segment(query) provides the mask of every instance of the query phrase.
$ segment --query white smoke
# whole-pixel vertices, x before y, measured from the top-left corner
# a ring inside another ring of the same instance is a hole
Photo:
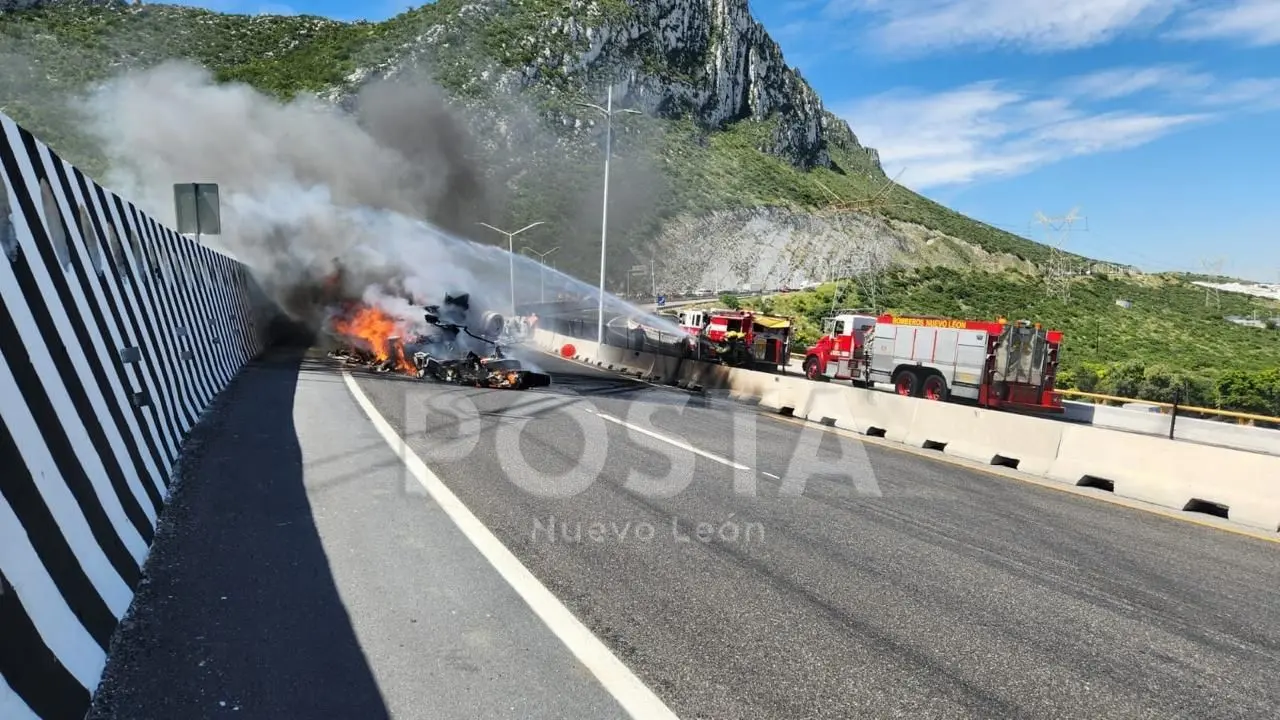
[[[317,326],[329,311],[319,291],[339,260],[344,271],[344,297],[373,302],[390,315],[417,323],[422,313],[408,304],[439,304],[446,294],[470,293],[473,312],[510,312],[512,287],[541,288],[541,265],[526,256],[511,257],[504,248],[470,242],[458,234],[475,230],[488,204],[485,176],[464,122],[451,110],[443,94],[421,76],[407,75],[361,88],[349,110],[307,95],[285,103],[242,84],[218,84],[206,70],[190,64],[170,62],[144,71],[130,71],[93,90],[76,104],[88,133],[95,137],[110,163],[105,184],[165,224],[174,224],[173,184],[211,181],[220,185],[222,235],[203,239],[252,267],[263,286],[290,313]],[[598,298],[594,287],[548,270],[546,290]],[[636,316],[642,313],[617,298],[606,296],[606,312]],[[649,318],[665,332],[680,332],[668,319]]]
[[[506,253],[494,247],[476,244],[446,233],[438,225],[466,226],[466,208],[484,205],[483,175],[473,164],[469,138],[436,89],[424,82],[401,80],[390,86],[373,85],[360,94],[351,113],[309,96],[285,104],[241,84],[217,84],[208,72],[190,64],[170,63],[144,71],[125,74],[94,90],[78,104],[90,133],[99,141],[111,165],[104,183],[165,224],[173,225],[173,183],[216,182],[220,187],[223,233],[205,240],[253,267],[268,290],[300,316],[315,310],[298,298],[332,272],[339,257],[347,274],[346,295],[359,298],[371,285],[393,281],[425,302],[439,302],[444,293],[508,287]],[[489,298],[472,295],[480,303],[505,304],[505,293],[491,293]],[[373,293],[385,301],[394,294]]]

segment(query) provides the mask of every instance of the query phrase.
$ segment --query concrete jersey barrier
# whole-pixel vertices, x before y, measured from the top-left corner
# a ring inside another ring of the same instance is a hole
[[[693,360],[669,358],[665,363],[656,355],[607,348],[600,353],[591,342],[581,360],[625,370],[662,367],[675,377],[665,382],[687,388],[726,390],[731,398],[812,421],[992,465],[1006,466],[1039,477],[1074,484],[1107,488],[1119,495],[1178,510],[1215,509],[1237,522],[1275,532],[1280,530],[1280,457],[1234,449],[1178,441],[957,404],[928,401],[834,383],[813,382],[799,377],[746,370]],[[542,336],[539,343],[553,343],[551,336]],[[583,341],[563,340],[581,346]]]
[[[96,184],[7,117],[0,114],[0,398],[0,648],[0,718],[83,718],[100,680],[111,640],[136,591],[186,435],[220,392],[265,343],[271,319],[244,266],[161,225],[126,201]]]
[[[1180,415],[1174,424],[1174,439],[1280,456],[1280,430],[1240,425],[1221,420],[1207,420]],[[1061,418],[1070,422],[1087,424],[1098,427],[1163,437],[1169,437],[1171,415],[1130,408],[1112,407],[1068,400],[1063,403],[1065,411]],[[793,355],[789,371],[799,375],[803,374],[801,363],[804,357]]]
[[[1174,439],[1280,456],[1280,430],[1240,425],[1218,420],[1209,420],[1179,416],[1173,424]],[[1107,428],[1168,438],[1172,418],[1171,414],[1144,411],[1139,409],[1113,407],[1068,401],[1064,403],[1067,417],[1073,421],[1086,423],[1095,427]]]

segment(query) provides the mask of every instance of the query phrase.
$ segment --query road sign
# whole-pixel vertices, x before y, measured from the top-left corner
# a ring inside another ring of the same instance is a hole
[[[658,295],[656,301],[656,305],[659,307],[665,306],[666,302],[666,295]]]
[[[184,234],[209,235],[220,235],[220,216],[219,186],[214,183],[181,183],[174,185],[174,197],[178,232]]]

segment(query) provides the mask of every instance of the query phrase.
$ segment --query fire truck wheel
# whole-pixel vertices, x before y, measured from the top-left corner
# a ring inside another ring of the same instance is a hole
[[[807,378],[811,380],[817,380],[824,379],[819,370],[819,359],[815,356],[809,356],[804,363],[804,371]]]
[[[894,385],[896,394],[908,397],[919,397],[920,378],[913,370],[907,369],[903,369],[894,377]]]
[[[942,376],[934,374],[924,378],[922,390],[922,396],[927,399],[938,401],[943,401],[947,399],[948,390],[946,381]]]

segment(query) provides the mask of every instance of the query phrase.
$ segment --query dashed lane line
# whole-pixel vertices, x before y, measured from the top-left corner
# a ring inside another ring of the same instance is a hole
[[[712,453],[700,449],[682,441],[627,422],[607,414],[585,408],[586,412],[593,414],[602,419],[659,440],[697,455],[738,470],[751,470],[749,467]]]

